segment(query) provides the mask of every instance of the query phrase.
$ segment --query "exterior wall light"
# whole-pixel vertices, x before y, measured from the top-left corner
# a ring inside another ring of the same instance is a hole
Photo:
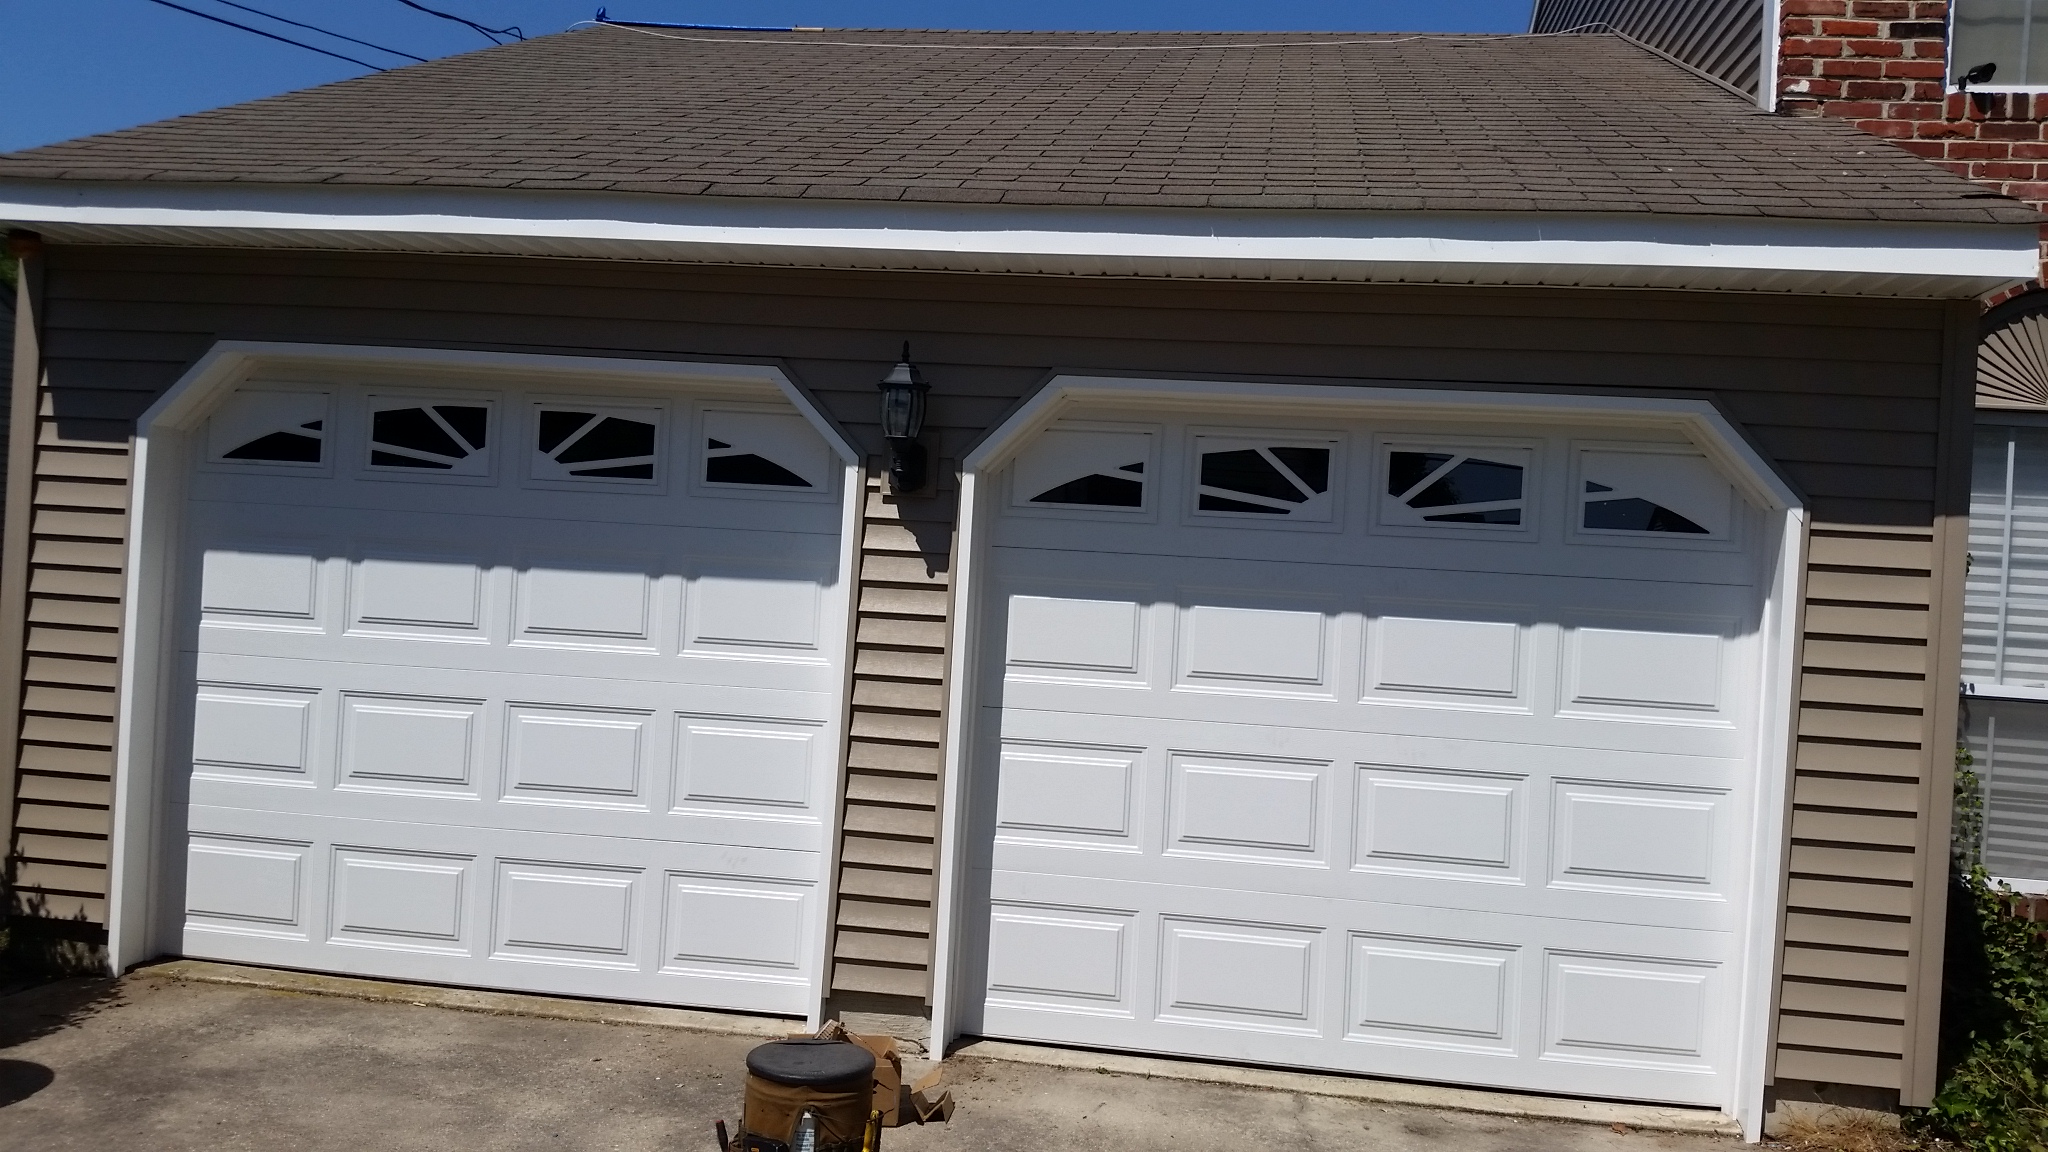
[[[927,452],[918,440],[924,422],[929,385],[910,361],[909,344],[905,341],[901,359],[878,384],[882,394],[881,417],[882,430],[890,449],[889,477],[893,488],[900,492],[915,492],[926,486]]]

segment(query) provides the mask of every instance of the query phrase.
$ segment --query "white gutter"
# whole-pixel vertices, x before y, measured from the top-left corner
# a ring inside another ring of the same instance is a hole
[[[504,254],[846,268],[1311,281],[1675,288],[1927,297],[1976,297],[2037,275],[2034,225],[1903,223],[1762,217],[1516,212],[1373,212],[1336,209],[1170,209],[790,200],[583,192],[408,188],[0,181],[0,222],[41,232],[54,243],[159,244]]]

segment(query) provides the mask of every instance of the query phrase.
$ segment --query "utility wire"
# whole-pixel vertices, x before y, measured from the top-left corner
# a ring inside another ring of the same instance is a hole
[[[149,0],[151,2],[211,21],[314,52],[379,72],[387,70],[380,66],[279,35],[178,4],[168,0]]]
[[[523,41],[525,37],[522,30],[516,25],[501,29],[492,29],[474,21],[449,13],[430,8],[413,0],[397,0],[397,2],[420,12],[464,25],[484,36],[494,45],[501,43],[499,36],[512,36]]]
[[[335,32],[310,24],[284,17],[231,0],[215,0],[215,2],[272,20],[306,29],[331,37],[344,40],[383,52],[420,62],[428,62],[426,58]]]

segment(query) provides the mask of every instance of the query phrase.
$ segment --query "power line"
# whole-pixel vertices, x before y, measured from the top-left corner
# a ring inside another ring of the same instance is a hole
[[[211,21],[314,52],[379,72],[387,70],[380,66],[266,31],[181,5],[168,0],[149,0],[151,2]]]
[[[501,29],[492,29],[474,21],[446,12],[427,7],[412,0],[396,0],[405,6],[430,15],[464,25],[484,36],[494,45],[501,43],[499,36],[512,36],[523,41],[525,38],[522,30],[516,25]]]
[[[427,59],[404,51],[393,49],[268,12],[231,0],[215,0],[215,2],[276,21],[307,29],[331,37],[344,40],[387,53],[424,63]]]

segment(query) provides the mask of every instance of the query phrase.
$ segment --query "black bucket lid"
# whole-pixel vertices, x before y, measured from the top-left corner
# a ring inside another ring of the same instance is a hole
[[[746,1061],[749,1072],[773,1083],[794,1086],[822,1086],[871,1077],[875,1066],[875,1057],[865,1049],[848,1041],[802,1038],[775,1041],[758,1046],[749,1052]]]

